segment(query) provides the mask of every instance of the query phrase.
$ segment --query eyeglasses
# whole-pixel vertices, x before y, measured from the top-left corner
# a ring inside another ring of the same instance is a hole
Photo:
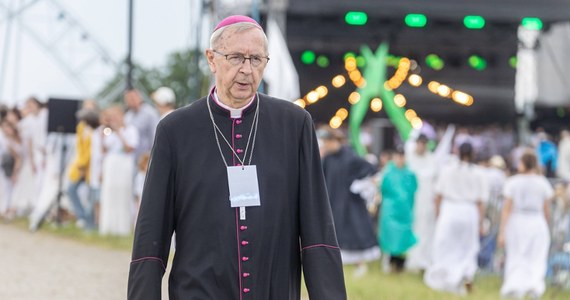
[[[262,63],[267,62],[269,61],[269,57],[265,57],[256,55],[252,55],[248,57],[242,54],[237,53],[235,54],[224,54],[216,50],[211,49],[213,52],[220,55],[224,56],[229,63],[234,66],[245,63],[245,60],[250,60],[250,62],[253,67],[257,67],[261,65]]]

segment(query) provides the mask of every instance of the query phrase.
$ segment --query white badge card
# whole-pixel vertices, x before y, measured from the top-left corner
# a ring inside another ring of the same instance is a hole
[[[260,201],[258,181],[256,166],[252,165],[247,166],[233,166],[227,167],[229,189],[230,195],[230,201],[231,207],[241,207],[260,206]]]

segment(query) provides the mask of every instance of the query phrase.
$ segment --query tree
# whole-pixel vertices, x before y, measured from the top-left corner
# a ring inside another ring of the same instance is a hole
[[[149,101],[149,95],[158,88],[162,86],[166,86],[172,88],[176,95],[176,106],[180,107],[188,104],[192,101],[197,99],[208,92],[209,82],[209,78],[202,70],[199,65],[202,54],[196,50],[183,50],[185,51],[173,52],[168,56],[166,65],[161,68],[153,68],[147,69],[136,63],[133,64],[133,76],[134,80],[133,84]],[[126,65],[124,62],[123,67],[105,85],[97,95],[97,99],[99,99],[102,106],[106,106],[112,103],[121,103],[123,100],[123,93],[126,85],[125,81]]]

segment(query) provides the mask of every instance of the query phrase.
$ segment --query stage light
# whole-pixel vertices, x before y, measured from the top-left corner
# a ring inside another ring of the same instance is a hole
[[[401,94],[396,94],[394,97],[394,103],[399,107],[404,107],[406,105],[406,101],[405,97]]]
[[[314,52],[310,50],[307,50],[302,53],[301,58],[302,63],[307,64],[311,64],[315,62],[316,56]]]
[[[543,27],[543,23],[541,19],[540,18],[530,17],[526,17],[522,19],[521,24],[523,27],[532,30],[541,30]]]
[[[419,65],[418,65],[417,61],[412,59],[411,61],[410,59],[410,70],[412,70],[412,71],[417,69]]]
[[[387,63],[388,65],[393,67],[397,67],[399,63],[400,57],[395,56],[390,54],[387,58]]]
[[[361,77],[356,81],[354,83],[358,88],[362,88],[365,87],[366,83],[366,79],[365,81],[364,77]]]
[[[330,121],[329,124],[331,128],[335,129],[339,128],[342,124],[342,122],[341,118],[337,116],[333,116]]]
[[[418,28],[425,27],[427,23],[427,18],[425,15],[421,14],[407,14],[404,20],[405,24],[409,27]]]
[[[444,66],[445,65],[444,62],[438,55],[434,54],[428,54],[425,59],[426,65],[435,70],[441,70]]]
[[[405,115],[406,119],[408,119],[410,121],[417,117],[417,113],[412,109],[408,109],[407,111],[406,109]]]
[[[511,56],[509,59],[509,64],[511,67],[516,69],[518,60],[516,56]]]
[[[312,91],[308,93],[306,97],[309,104],[312,104],[318,101],[319,100],[319,96],[318,92],[314,91]]]
[[[440,83],[435,81],[432,81],[428,83],[428,88],[432,93],[437,94],[439,86],[440,86]]]
[[[381,111],[381,110],[383,106],[382,102],[380,98],[375,98],[371,100],[370,107],[372,111],[377,112]]]
[[[437,89],[437,93],[442,97],[446,97],[446,98],[450,96],[452,91],[447,85],[442,85],[444,84],[440,85],[439,85]]]
[[[354,105],[360,101],[360,97],[361,97],[359,93],[357,92],[353,92],[349,95],[348,99],[349,103]]]
[[[409,84],[415,87],[417,87],[421,85],[423,80],[421,76],[416,74],[413,74],[409,76],[408,80]]]
[[[466,28],[471,29],[482,29],[485,25],[485,20],[483,17],[475,15],[470,15],[472,16],[465,16],[464,19],[464,24]]]
[[[487,62],[486,61],[483,57],[476,55],[472,55],[468,58],[468,62],[471,67],[476,70],[480,71],[484,70],[487,66]]]
[[[344,76],[342,75],[336,75],[332,80],[332,84],[335,88],[339,88],[343,86],[346,82],[346,80]]]
[[[346,52],[343,57],[344,60],[348,59],[350,57],[355,58],[356,56],[354,52],[352,52],[348,51],[350,52]]]
[[[328,67],[330,64],[329,58],[323,55],[319,55],[321,56],[318,56],[316,62],[319,67],[324,68]]]
[[[472,102],[472,96],[460,91],[454,91],[451,96],[453,100],[454,101],[460,104],[465,105],[467,106],[470,101]]]
[[[418,117],[416,117],[411,120],[411,124],[414,129],[421,129],[423,125],[423,124],[422,120]]]
[[[366,13],[364,12],[354,11],[350,11],[346,13],[345,17],[345,21],[348,25],[359,26],[365,25],[367,23],[368,17]]]
[[[324,97],[328,94],[328,90],[327,87],[323,86],[319,86],[315,91],[316,91],[319,97],[319,98],[323,98]]]
[[[306,106],[306,104],[305,100],[301,99],[296,99],[298,100],[294,101],[294,105],[295,104],[303,108],[307,107]]]
[[[340,108],[339,111],[338,109],[335,115],[337,116],[343,121],[347,118],[349,113],[348,114],[348,110],[344,108]]]
[[[348,57],[345,61],[345,69],[350,72],[356,69],[357,65],[356,60],[354,57]]]

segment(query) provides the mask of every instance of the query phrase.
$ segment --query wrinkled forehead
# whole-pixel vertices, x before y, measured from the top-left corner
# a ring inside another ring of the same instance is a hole
[[[212,35],[211,40],[211,45],[213,49],[223,49],[238,52],[253,52],[261,54],[267,53],[268,42],[265,34],[262,29],[250,23],[236,23],[238,24],[233,24],[215,31]]]

